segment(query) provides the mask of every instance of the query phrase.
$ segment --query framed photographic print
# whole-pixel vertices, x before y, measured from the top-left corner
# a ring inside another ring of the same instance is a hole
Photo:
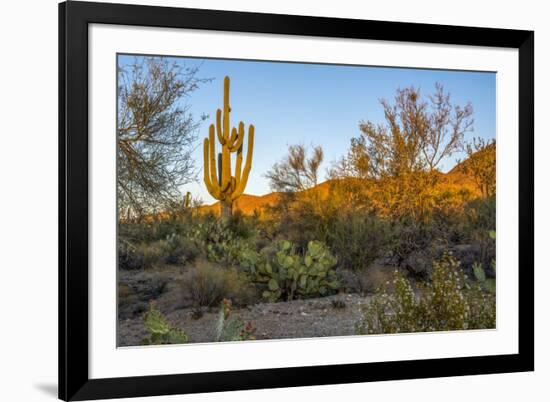
[[[534,370],[534,262],[533,244],[534,32],[526,31],[82,2],[59,4],[60,249],[59,256],[59,397],[64,401],[526,371]]]

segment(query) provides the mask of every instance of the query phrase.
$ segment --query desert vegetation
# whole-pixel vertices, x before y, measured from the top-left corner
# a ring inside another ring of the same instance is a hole
[[[380,101],[385,122],[360,121],[344,155],[331,162],[327,173],[320,170],[326,154],[323,145],[288,144],[288,151],[261,176],[269,182],[272,192],[258,196],[246,194],[250,171],[254,169],[254,137],[263,135],[250,124],[246,138],[244,122],[231,126],[230,78],[223,80],[223,102],[203,141],[203,185],[218,202],[206,206],[185,190],[185,184],[195,178],[197,164],[189,155],[201,125],[174,101],[204,83],[193,69],[181,71],[167,62],[152,59],[137,65],[119,90],[118,167],[118,342],[120,346],[344,335],[495,328],[496,322],[495,297],[496,141],[468,138],[474,122],[473,106],[452,104],[451,97],[439,83],[427,97],[416,88],[397,89],[393,99]],[[441,163],[460,154],[465,156],[450,171],[442,172]]]

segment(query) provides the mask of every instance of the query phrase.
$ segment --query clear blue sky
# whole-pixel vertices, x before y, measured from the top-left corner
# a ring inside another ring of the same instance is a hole
[[[208,125],[214,122],[216,109],[222,107],[223,77],[227,74],[231,79],[231,124],[236,127],[241,119],[246,125],[253,123],[256,129],[253,162],[246,193],[260,195],[270,192],[268,180],[263,177],[266,171],[287,153],[287,146],[293,144],[322,145],[326,157],[321,168],[323,178],[331,162],[346,154],[351,138],[359,135],[358,123],[362,120],[369,120],[375,123],[384,123],[384,115],[379,102],[381,98],[392,100],[396,89],[411,86],[421,89],[421,94],[426,95],[433,93],[435,83],[440,82],[451,95],[451,102],[462,106],[471,101],[474,111],[474,130],[468,137],[496,138],[496,74],[488,72],[471,72],[356,66],[351,66],[186,58],[178,57],[172,59],[187,66],[200,66],[198,76],[202,78],[213,78],[211,82],[204,84],[185,101],[197,119],[204,113],[210,117],[202,123],[194,155],[199,173],[197,183],[186,185],[183,190],[199,196],[208,204],[215,201],[208,193],[202,181],[203,156],[202,151],[202,140],[208,133]],[[462,155],[457,155],[445,161],[441,167],[443,171],[449,170]],[[135,56],[119,56],[120,66],[133,61]]]

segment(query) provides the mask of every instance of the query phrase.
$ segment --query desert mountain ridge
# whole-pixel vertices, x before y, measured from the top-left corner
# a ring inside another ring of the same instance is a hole
[[[245,215],[253,215],[255,211],[260,212],[266,208],[276,205],[283,195],[281,192],[272,192],[264,195],[243,194],[234,203],[234,210],[239,210]],[[465,173],[465,167],[469,160],[458,162],[451,170],[446,173],[439,172],[441,185],[465,188],[475,194],[479,193],[474,180],[469,175]],[[332,185],[336,183],[338,179],[329,179],[317,185],[318,186],[303,191],[308,192],[318,191],[323,196],[328,194]],[[211,212],[217,215],[220,211],[220,201],[199,207],[200,213],[207,213]]]

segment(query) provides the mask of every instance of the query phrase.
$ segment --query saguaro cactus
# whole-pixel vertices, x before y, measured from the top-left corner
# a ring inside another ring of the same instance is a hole
[[[241,120],[237,128],[233,127],[230,131],[230,116],[231,108],[229,104],[229,95],[230,79],[226,76],[224,80],[223,115],[222,119],[222,110],[218,109],[216,115],[216,126],[210,125],[208,138],[204,138],[204,182],[210,194],[221,202],[221,217],[227,217],[232,215],[233,202],[242,195],[247,183],[251,167],[254,136],[254,126],[250,125],[248,131],[248,142],[246,158],[244,168],[242,168],[244,132],[244,124]],[[236,153],[235,175],[232,175],[231,166],[231,153]],[[216,155],[215,138],[216,132],[218,140],[222,147],[221,152]]]

